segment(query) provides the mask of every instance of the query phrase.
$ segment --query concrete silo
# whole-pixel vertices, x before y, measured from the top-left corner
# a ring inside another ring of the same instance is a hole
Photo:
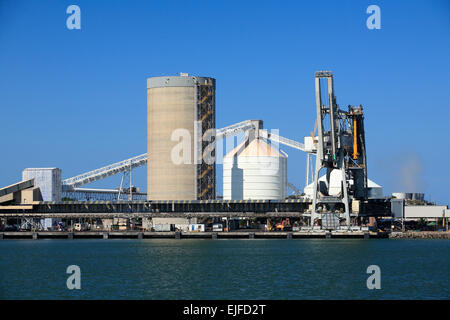
[[[215,164],[204,160],[202,155],[211,143],[205,137],[208,129],[215,129],[215,79],[206,77],[198,77],[180,73],[180,76],[155,77],[147,79],[148,134],[147,139],[148,156],[147,187],[147,200],[199,200],[215,198]],[[182,144],[189,148],[181,149]],[[177,162],[180,158],[184,160]]]
[[[286,196],[287,176],[287,155],[281,153],[263,140],[259,138],[246,140],[225,156],[223,162],[223,200],[284,200]]]

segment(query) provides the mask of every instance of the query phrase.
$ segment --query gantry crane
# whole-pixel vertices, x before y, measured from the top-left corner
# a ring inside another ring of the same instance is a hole
[[[322,225],[326,228],[335,228],[336,226],[324,226],[324,221],[328,224],[332,221],[337,221],[345,219],[346,226],[350,228],[350,196],[354,199],[362,199],[367,198],[367,177],[363,114],[362,106],[357,107],[349,106],[348,111],[343,111],[338,107],[334,93],[333,76],[330,71],[317,71],[315,75],[315,81],[317,124],[318,133],[317,137],[313,137],[316,151],[316,160],[314,177],[311,219],[311,226],[318,224],[318,220],[322,220]],[[341,192],[337,195],[330,195],[330,178],[332,170],[339,170],[341,177]],[[326,99],[322,99],[322,90],[321,83],[322,79],[326,81],[328,90]],[[326,169],[325,183],[319,180],[321,169]]]

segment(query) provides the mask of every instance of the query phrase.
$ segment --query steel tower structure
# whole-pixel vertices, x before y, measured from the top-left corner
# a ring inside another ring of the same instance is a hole
[[[316,159],[314,177],[312,210],[311,215],[311,226],[318,224],[318,220],[322,218],[322,227],[333,229],[340,225],[339,219],[345,218],[346,226],[350,228],[350,199],[365,199],[367,190],[367,176],[364,131],[362,107],[349,106],[349,111],[339,110],[334,93],[333,73],[329,71],[317,71],[315,75],[315,87],[317,119],[316,123],[318,131],[317,137],[313,137],[316,148]],[[341,192],[336,195],[330,195],[330,178],[332,170],[339,170],[341,178]],[[327,97],[323,100],[321,82],[323,78],[327,83]],[[326,169],[325,181],[319,181],[321,169]]]

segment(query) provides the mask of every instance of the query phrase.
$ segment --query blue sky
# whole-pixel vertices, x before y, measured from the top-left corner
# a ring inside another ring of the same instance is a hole
[[[445,166],[449,159],[450,117],[450,3],[446,1],[178,1],[3,1],[0,6],[0,186],[19,181],[23,168],[56,166],[63,170],[63,177],[68,177],[146,152],[146,77],[182,73],[213,77],[217,79],[216,114],[217,128],[248,119],[262,119],[266,128],[277,128],[283,136],[301,141],[313,128],[315,119],[314,70],[333,70],[337,102],[343,108],[350,104],[365,106],[369,178],[384,186],[386,194],[397,191],[426,192],[426,199],[448,204],[450,199],[447,187],[450,175]],[[288,180],[303,189],[305,172],[305,155],[295,150],[283,148],[289,155]],[[71,3],[81,7],[81,30],[68,30],[66,9]],[[368,30],[366,8],[373,3],[381,8],[381,30]],[[146,168],[141,168],[134,171],[134,184],[146,189]],[[111,177],[91,187],[117,187],[121,177]],[[221,166],[217,169],[221,181]]]

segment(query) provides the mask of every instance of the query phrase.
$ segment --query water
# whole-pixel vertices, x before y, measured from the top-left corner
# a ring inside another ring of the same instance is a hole
[[[354,239],[268,240],[111,240],[0,240],[0,299],[7,299],[329,299],[450,299],[450,240],[358,240]],[[81,290],[68,290],[66,286],[66,267],[74,264],[81,268]],[[366,286],[367,275],[366,270],[369,265],[378,265],[381,269],[381,290],[368,290]]]

